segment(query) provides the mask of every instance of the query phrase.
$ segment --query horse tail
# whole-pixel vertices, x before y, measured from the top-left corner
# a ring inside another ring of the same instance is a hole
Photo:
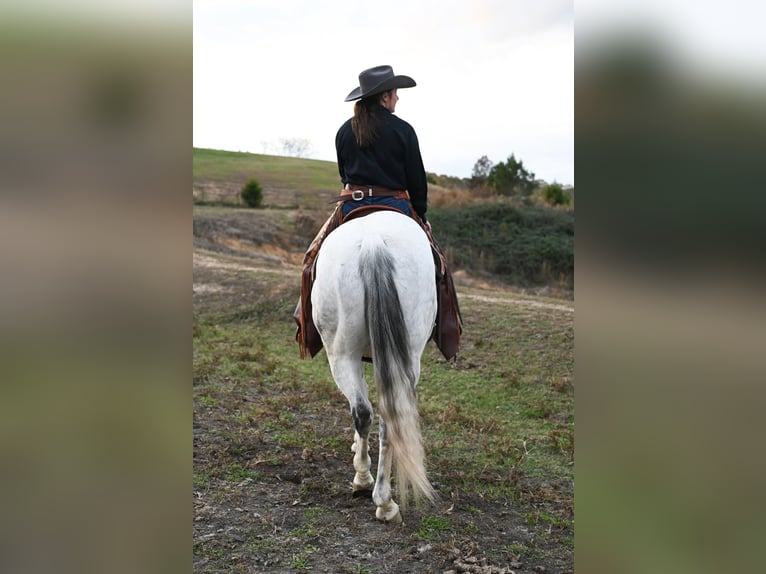
[[[381,242],[373,244],[369,240],[364,242],[360,260],[360,269],[364,290],[364,304],[371,345],[375,379],[379,400],[380,413],[386,425],[386,439],[393,458],[402,506],[406,508],[410,489],[416,504],[424,499],[434,502],[435,492],[426,474],[424,449],[422,445],[415,387],[417,380],[410,353],[409,336],[394,276],[394,259]]]

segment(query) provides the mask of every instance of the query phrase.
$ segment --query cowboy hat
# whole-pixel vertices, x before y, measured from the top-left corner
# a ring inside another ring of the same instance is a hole
[[[387,91],[396,88],[407,88],[416,86],[416,82],[411,77],[403,75],[394,75],[393,70],[391,66],[384,65],[375,67],[365,70],[359,74],[359,82],[360,86],[351,91],[344,101],[348,102]]]

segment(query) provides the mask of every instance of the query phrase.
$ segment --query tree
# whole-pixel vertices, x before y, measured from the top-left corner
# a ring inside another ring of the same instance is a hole
[[[520,194],[521,195],[530,195],[534,189],[534,173],[530,172],[524,168],[522,161],[516,159],[513,153],[505,163],[499,163],[492,167],[487,177],[486,184],[496,189],[499,194],[506,195]]]
[[[298,138],[282,138],[280,141],[284,155],[300,158],[309,156],[311,150],[311,143],[308,139]]]
[[[473,189],[484,185],[489,175],[492,168],[492,163],[486,155],[479,158],[474,165],[469,183],[469,187]]]
[[[260,183],[255,179],[250,179],[243,187],[241,191],[241,196],[246,205],[253,208],[262,207],[263,192]]]
[[[560,183],[554,182],[543,187],[542,192],[542,196],[547,203],[551,205],[569,205],[571,202],[571,198]]]

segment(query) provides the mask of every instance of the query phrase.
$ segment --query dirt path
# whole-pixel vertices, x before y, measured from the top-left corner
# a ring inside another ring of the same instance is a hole
[[[257,266],[235,261],[226,261],[214,256],[195,252],[193,262],[195,266],[217,269],[225,269],[239,271],[249,271],[257,273],[269,273],[296,277],[296,282],[300,272],[300,267],[296,265],[285,264],[281,267],[273,267]],[[574,307],[569,305],[553,303],[511,296],[499,298],[463,292],[459,292],[460,298],[465,298],[483,302],[500,304],[515,305],[526,307],[538,308],[569,313],[574,313]],[[209,290],[215,290],[216,286],[206,285],[194,285],[195,292]]]
[[[284,267],[268,267],[251,265],[239,262],[222,260],[220,256],[213,256],[195,252],[193,256],[193,265],[196,267],[202,267],[216,269],[225,269],[239,271],[249,271],[261,273],[272,273],[298,277],[300,273],[300,267],[295,265],[284,264]]]
[[[460,297],[488,303],[508,304],[559,311],[569,313],[574,313],[574,307],[561,304],[556,304],[522,298],[512,297],[503,298],[491,297],[480,295],[464,293],[459,293]]]

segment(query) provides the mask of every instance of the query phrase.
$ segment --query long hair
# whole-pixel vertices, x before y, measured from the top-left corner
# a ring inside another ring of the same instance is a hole
[[[361,148],[365,148],[370,146],[376,141],[378,132],[378,119],[375,113],[375,109],[378,105],[383,94],[376,94],[363,98],[357,101],[354,107],[354,115],[351,122],[352,131],[353,131],[357,145]]]

